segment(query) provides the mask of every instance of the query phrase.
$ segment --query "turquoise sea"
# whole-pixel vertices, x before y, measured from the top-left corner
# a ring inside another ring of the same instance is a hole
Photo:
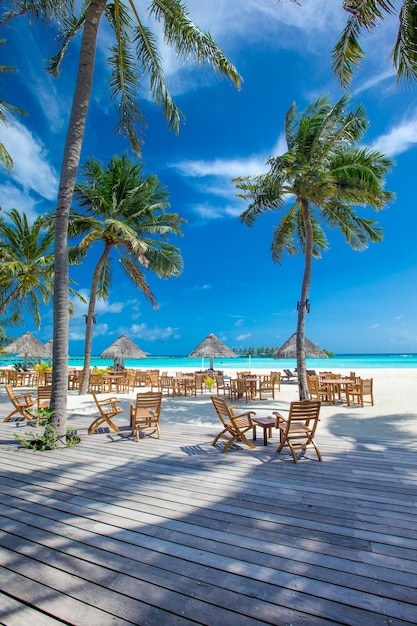
[[[338,369],[385,368],[417,368],[417,354],[354,354],[338,355],[325,359],[307,359],[307,368],[321,370],[329,368],[334,370]],[[161,369],[174,368],[180,371],[185,368],[204,369],[209,368],[209,359],[191,358],[184,356],[150,356],[144,359],[125,359],[125,367],[132,367],[146,369]],[[296,359],[279,359],[255,357],[239,357],[231,359],[214,358],[214,368],[227,370],[228,368],[239,369],[247,368],[256,369],[282,369],[287,368],[294,369],[296,365]],[[104,367],[113,365],[113,359],[102,359],[98,356],[91,359],[91,366]],[[2,356],[0,360],[0,367],[22,361],[23,360],[12,356]],[[69,357],[69,367],[83,367],[83,356]]]
[[[339,355],[326,359],[307,359],[307,367],[311,369],[324,369],[328,367],[332,369],[343,368],[349,369],[370,368],[417,368],[417,354],[380,354],[370,355],[364,354],[362,355]],[[183,368],[204,369],[209,367],[209,359],[191,358],[184,356],[174,356],[158,357],[150,356],[145,359],[125,359],[125,367],[133,367],[151,369],[177,368],[179,372]],[[240,368],[263,369],[279,369],[288,368],[292,369],[296,367],[296,359],[279,359],[255,357],[239,357],[230,359],[214,358],[214,369]],[[92,359],[92,366],[106,367],[113,364],[113,360],[96,357]],[[69,366],[82,366],[84,357],[70,357]]]

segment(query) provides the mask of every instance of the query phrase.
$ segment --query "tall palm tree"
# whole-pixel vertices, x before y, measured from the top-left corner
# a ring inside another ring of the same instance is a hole
[[[304,255],[304,270],[298,309],[297,332],[297,365],[300,400],[308,397],[306,372],[304,331],[312,275],[312,258],[320,258],[322,251],[329,247],[323,226],[340,229],[347,243],[355,250],[362,250],[367,247],[368,241],[377,242],[382,240],[382,232],[374,220],[359,217],[355,212],[355,207],[368,205],[376,211],[383,209],[392,198],[392,193],[384,190],[384,177],[393,163],[388,158],[379,152],[355,145],[363,136],[368,123],[361,105],[350,112],[346,110],[349,100],[346,95],[333,105],[326,95],[309,105],[303,114],[298,113],[294,103],[286,114],[285,130],[288,151],[280,156],[269,158],[269,172],[258,176],[234,179],[240,196],[249,202],[249,206],[240,216],[241,221],[251,227],[263,212],[279,210],[285,211],[274,231],[271,249],[273,261],[281,263],[285,252],[293,256],[300,249]]]
[[[20,316],[23,308],[30,312],[38,329],[41,323],[40,304],[47,304],[53,296],[53,280],[54,258],[53,250],[54,234],[53,229],[49,227],[47,219],[41,215],[30,225],[25,213],[20,214],[15,208],[6,214],[8,219],[2,216],[0,220],[0,261],[1,265],[0,282],[0,318],[7,312],[9,317]]]
[[[80,17],[72,14],[73,0],[11,0],[13,9],[3,17],[3,22],[28,13],[47,20],[58,18],[64,28],[61,35],[62,47],[52,62],[51,71],[57,72],[64,54],[70,42],[78,33],[82,32],[78,72],[61,168],[56,217],[53,356],[54,362],[51,402],[53,422],[58,438],[65,436],[68,365],[68,313],[66,305],[68,297],[68,258],[67,249],[69,214],[76,180],[92,86],[99,24],[103,14],[107,19],[116,37],[109,61],[112,67],[110,86],[120,114],[119,130],[127,134],[135,150],[139,153],[140,143],[137,138],[137,124],[141,119],[136,97],[140,76],[149,75],[151,96],[162,109],[171,128],[178,129],[181,115],[169,92],[164,77],[157,38],[146,23],[149,17],[161,23],[166,44],[174,49],[180,59],[193,60],[201,65],[207,61],[220,73],[230,79],[236,86],[240,86],[240,76],[208,32],[201,31],[189,18],[187,7],[179,0],[128,0],[127,5],[119,0],[88,0],[81,8]]]
[[[143,164],[132,162],[127,155],[113,157],[105,170],[97,159],[90,159],[82,169],[83,182],[75,186],[75,197],[86,215],[77,215],[71,220],[70,233],[85,233],[76,250],[77,255],[83,257],[95,242],[102,242],[102,251],[93,273],[86,324],[86,334],[83,375],[79,394],[87,393],[89,378],[96,299],[108,299],[112,276],[112,260],[110,256],[112,251],[118,252],[120,265],[131,280],[145,295],[153,306],[157,307],[155,298],[148,284],[146,273],[150,270],[163,279],[181,274],[183,264],[179,250],[167,241],[167,237],[172,234],[181,235],[181,224],[185,221],[176,214],[166,212],[168,194],[156,175],[144,175]]]
[[[364,56],[364,52],[359,42],[360,37],[363,31],[371,31],[389,15],[398,13],[399,23],[396,42],[390,55],[397,73],[397,80],[404,78],[408,81],[417,79],[417,3],[413,0],[403,0],[398,11],[391,0],[344,0],[343,7],[350,15],[345,28],[333,51],[333,68],[340,84],[347,88],[353,77],[354,69],[358,67]]]

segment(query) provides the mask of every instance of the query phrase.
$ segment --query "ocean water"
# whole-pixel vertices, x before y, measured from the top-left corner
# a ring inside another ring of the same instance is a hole
[[[350,369],[371,368],[417,368],[417,354],[382,354],[364,355],[339,355],[325,359],[307,359],[307,368],[321,370],[329,368],[334,370],[338,368]],[[144,359],[125,359],[125,367],[133,367],[149,369],[161,369],[174,368],[180,371],[185,368],[202,369],[208,368],[210,364],[210,359],[190,358],[183,356],[177,356],[155,357],[151,356]],[[292,369],[296,367],[296,359],[279,359],[255,357],[239,357],[230,359],[214,358],[214,369],[243,368],[260,369],[281,369],[288,368]],[[113,360],[96,357],[91,360],[92,366],[105,367],[113,364]],[[83,357],[71,357],[68,365],[80,367],[83,363]]]
[[[325,359],[307,359],[307,368],[319,370],[330,369],[334,370],[338,369],[385,368],[417,368],[417,354],[354,354],[338,355]],[[161,369],[174,368],[179,371],[186,368],[192,368],[196,370],[209,368],[210,359],[190,358],[183,356],[150,356],[144,359],[125,359],[125,367],[132,367],[146,369]],[[272,370],[288,368],[293,370],[296,366],[296,359],[279,359],[255,357],[239,357],[231,359],[214,358],[214,368],[222,370],[233,369],[268,369]],[[90,366],[105,367],[113,365],[113,359],[103,359],[99,357],[92,357]],[[17,362],[22,362],[21,358],[10,356],[1,356],[0,361],[0,367],[10,365]],[[69,357],[69,367],[83,367],[83,356]]]

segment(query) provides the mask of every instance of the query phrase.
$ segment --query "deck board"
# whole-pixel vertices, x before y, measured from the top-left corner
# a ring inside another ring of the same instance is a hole
[[[90,437],[86,432],[90,420],[81,416],[76,421],[82,444],[73,448],[48,452],[32,452],[21,447],[12,434],[30,431],[30,425],[0,424],[0,623],[10,626],[26,623],[87,625],[130,624],[163,626],[192,624],[252,626],[266,624],[327,626],[331,624],[365,625],[388,624],[395,626],[417,623],[417,442],[365,440],[316,435],[324,460],[320,464],[311,451],[295,466],[287,450],[278,455],[276,433],[266,448],[259,437],[254,451],[238,445],[223,456],[221,444],[211,447],[218,425],[163,424],[161,440],[149,436],[137,443],[124,428],[119,436],[104,429]]]

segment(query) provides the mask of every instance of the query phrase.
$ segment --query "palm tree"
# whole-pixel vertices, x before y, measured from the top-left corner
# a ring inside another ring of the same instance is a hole
[[[392,194],[384,189],[384,177],[393,163],[379,152],[355,145],[363,136],[368,123],[361,105],[350,112],[345,111],[350,99],[345,95],[334,106],[325,95],[309,105],[303,114],[299,114],[294,103],[287,112],[285,128],[288,151],[280,156],[269,158],[269,172],[258,176],[234,179],[237,187],[241,191],[238,195],[249,202],[249,207],[239,216],[242,222],[251,227],[260,215],[267,211],[286,210],[274,232],[271,249],[273,261],[281,263],[285,252],[293,256],[300,249],[304,255],[304,270],[298,311],[297,332],[297,365],[300,399],[308,398],[306,372],[304,332],[306,316],[308,310],[313,258],[320,258],[322,251],[327,249],[328,243],[323,227],[339,228],[347,243],[355,250],[362,250],[367,247],[368,241],[377,242],[382,240],[382,232],[375,221],[359,217],[355,212],[355,207],[368,205],[376,211],[383,209],[392,198]],[[290,203],[287,209],[285,204],[287,198]]]
[[[85,233],[75,252],[83,258],[95,242],[102,242],[103,250],[93,272],[86,324],[86,334],[83,375],[79,394],[87,393],[88,389],[96,299],[108,299],[112,275],[111,251],[119,253],[119,262],[126,274],[145,295],[153,306],[158,306],[147,281],[146,272],[151,270],[159,277],[166,278],[180,275],[183,265],[179,250],[165,240],[172,234],[182,235],[180,228],[184,221],[176,214],[166,213],[168,195],[156,175],[143,175],[143,163],[133,163],[127,155],[113,157],[105,170],[96,159],[90,159],[82,169],[84,182],[75,186],[75,197],[87,215],[77,215],[71,220],[70,233]]]
[[[49,215],[39,216],[31,226],[25,213],[20,214],[15,208],[0,218],[0,316],[3,326],[13,326],[23,323],[22,310],[28,311],[32,316],[37,327],[40,328],[41,320],[40,305],[49,303],[53,296],[54,280],[54,256],[53,252],[54,232],[54,220]],[[84,301],[83,297],[71,287],[69,292]],[[67,308],[70,313],[73,308],[71,302],[67,299]],[[7,319],[3,317],[7,312]]]
[[[7,313],[12,318],[21,317],[22,307],[30,312],[38,329],[41,322],[40,303],[47,304],[53,296],[53,276],[54,260],[53,249],[54,233],[45,217],[39,216],[30,227],[26,214],[20,214],[15,208],[5,214],[8,218],[0,217],[0,260],[1,264],[0,283],[0,317]]]
[[[177,130],[182,116],[170,94],[164,78],[157,38],[145,22],[149,17],[161,23],[166,44],[173,48],[180,59],[196,61],[200,65],[208,62],[220,73],[230,79],[236,86],[240,86],[240,76],[210,35],[197,27],[189,18],[187,8],[180,0],[159,0],[141,1],[139,11],[134,0],[128,0],[128,7],[120,0],[111,3],[106,0],[91,0],[82,5],[80,17],[72,15],[72,0],[25,0],[17,2],[12,2],[14,9],[3,17],[3,22],[30,12],[37,18],[51,19],[58,18],[64,28],[61,34],[62,47],[52,61],[50,70],[56,73],[69,43],[81,30],[82,34],[79,58],[79,66],[63,157],[58,194],[55,236],[55,269],[53,355],[54,363],[51,402],[54,424],[58,438],[65,436],[68,368],[68,313],[66,305],[68,297],[68,257],[67,250],[69,215],[76,180],[92,86],[99,23],[104,14],[115,35],[115,44],[111,51],[110,63],[112,68],[110,86],[121,117],[118,130],[126,133],[134,149],[139,153],[140,143],[137,138],[137,123],[141,121],[141,115],[135,101],[140,78],[145,74],[149,76],[151,95],[154,101],[161,107],[171,128]]]
[[[391,0],[344,0],[343,7],[350,15],[345,28],[333,51],[333,68],[341,85],[348,88],[355,70],[364,56],[364,52],[359,42],[359,38],[363,31],[371,31],[388,15],[396,14],[397,10]],[[402,77],[409,81],[417,78],[417,3],[413,0],[403,0],[398,11],[399,24],[396,41],[390,56],[396,70],[398,82]]]

